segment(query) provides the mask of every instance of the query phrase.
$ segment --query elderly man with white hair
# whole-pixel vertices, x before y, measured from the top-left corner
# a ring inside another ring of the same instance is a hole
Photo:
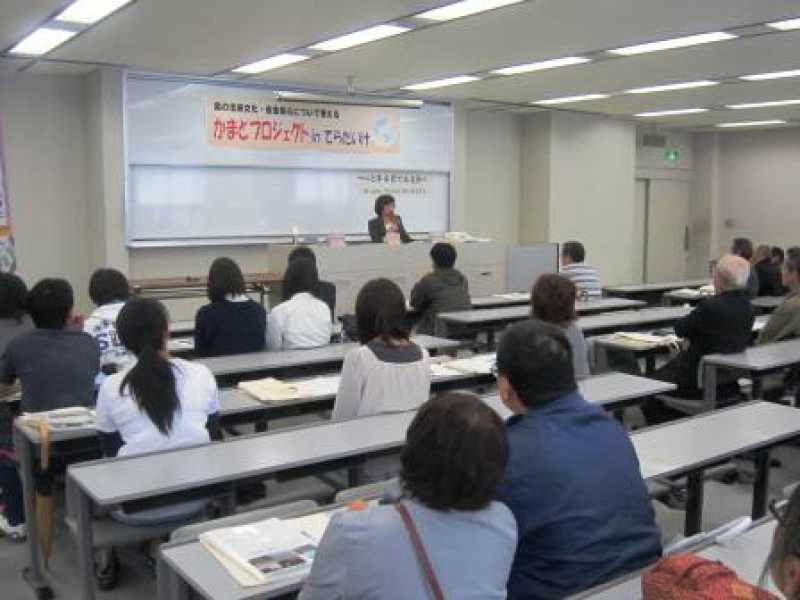
[[[728,254],[720,258],[715,267],[714,284],[716,295],[702,302],[687,316],[675,323],[675,333],[688,342],[688,346],[669,362],[653,374],[654,378],[677,384],[679,397],[702,400],[702,393],[698,387],[698,367],[703,356],[716,353],[734,353],[744,351],[751,341],[754,313],[746,289],[750,271],[750,263],[740,257]],[[687,416],[656,400],[644,404],[643,409],[648,424],[657,424]]]

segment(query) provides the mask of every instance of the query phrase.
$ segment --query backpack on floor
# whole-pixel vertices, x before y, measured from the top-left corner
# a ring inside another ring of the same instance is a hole
[[[663,559],[642,577],[642,591],[644,600],[778,600],[777,596],[739,579],[736,573],[720,562],[708,560],[698,556],[689,554],[678,554]]]

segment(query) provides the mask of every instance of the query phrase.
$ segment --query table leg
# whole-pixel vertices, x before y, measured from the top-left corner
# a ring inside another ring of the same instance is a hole
[[[702,517],[704,493],[704,472],[701,470],[689,474],[687,478],[687,496],[685,530],[685,535],[688,537],[702,531]]]
[[[763,384],[762,377],[756,373],[751,373],[752,387],[752,396],[753,400],[762,400]]]
[[[68,476],[68,484],[74,486],[75,514],[77,528],[76,537],[80,575],[81,596],[82,600],[94,600],[95,594],[94,584],[95,586],[93,551],[92,508],[92,503],[88,496]]]
[[[769,490],[770,470],[770,453],[769,449],[757,451],[755,458],[755,475],[753,492],[752,517],[753,521],[759,519],[766,514]]]
[[[157,590],[157,600],[188,600],[190,593],[190,589],[184,580],[175,570],[171,568],[159,553],[156,566]]]
[[[347,472],[348,488],[353,488],[359,486],[359,473],[360,465],[356,464],[348,467]]]
[[[647,354],[645,357],[645,375],[648,376],[652,375],[655,371],[656,365],[656,356],[653,354]]]
[[[13,434],[15,451],[20,467],[20,477],[22,483],[26,524],[28,536],[26,541],[29,563],[23,571],[23,577],[33,590],[39,600],[45,600],[53,597],[53,590],[43,575],[38,545],[38,531],[36,518],[34,474],[35,462],[35,446],[15,425]]]
[[[703,367],[704,371],[703,384],[703,393],[705,409],[708,411],[713,411],[716,407],[717,401],[716,397],[717,387],[717,371],[715,366],[706,364]]]

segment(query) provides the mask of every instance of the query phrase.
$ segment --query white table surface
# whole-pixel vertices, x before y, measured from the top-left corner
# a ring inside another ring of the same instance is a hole
[[[658,323],[671,323],[684,317],[691,312],[692,308],[682,307],[662,307],[648,308],[632,311],[624,311],[579,317],[578,322],[579,327],[586,333],[600,330],[641,328]]]
[[[436,317],[447,323],[465,324],[479,324],[527,319],[530,315],[530,308],[527,304],[494,308],[460,311],[443,312]],[[616,310],[640,308],[645,306],[645,302],[620,298],[599,298],[586,301],[576,301],[576,310],[578,314]]]
[[[715,354],[704,357],[704,363],[720,367],[726,367],[750,371],[763,371],[792,365],[800,362],[800,339],[796,339],[751,347],[741,353],[731,354]]]
[[[608,286],[603,288],[605,291],[613,293],[642,293],[663,291],[667,291],[684,288],[693,288],[711,284],[711,279],[706,279],[686,280],[682,281],[662,282]]]

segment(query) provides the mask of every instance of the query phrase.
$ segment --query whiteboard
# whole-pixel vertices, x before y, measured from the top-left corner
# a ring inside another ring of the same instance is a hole
[[[453,117],[450,106],[426,105],[419,109],[380,108],[398,125],[400,142],[396,151],[389,153],[361,153],[326,151],[315,148],[300,149],[220,147],[209,142],[207,111],[210,99],[221,98],[231,102],[274,102],[274,92],[260,87],[252,88],[219,83],[199,83],[129,75],[126,81],[125,117],[127,166],[126,191],[126,225],[128,245],[172,245],[191,242],[230,243],[289,236],[295,227],[302,234],[366,234],[366,221],[373,216],[374,199],[382,193],[393,193],[407,229],[413,232],[448,231]]]

